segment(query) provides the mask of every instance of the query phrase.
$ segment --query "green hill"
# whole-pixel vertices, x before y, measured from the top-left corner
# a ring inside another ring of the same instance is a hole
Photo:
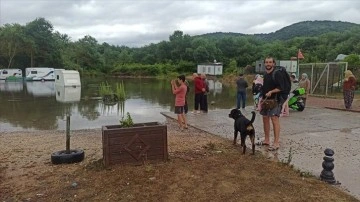
[[[208,33],[200,35],[194,36],[195,37],[204,37],[210,39],[220,39],[226,37],[231,37],[244,36],[248,36],[245,34],[240,33],[226,32],[215,32],[213,33]]]
[[[358,24],[348,22],[334,21],[305,21],[303,22],[299,22],[283,28],[275,32],[274,32],[267,34],[255,34],[255,36],[268,40],[285,40],[290,39],[296,37],[310,37],[317,36],[330,32],[343,32],[350,29],[354,27],[360,27],[360,25]]]
[[[265,40],[286,40],[291,39],[295,37],[309,37],[318,36],[326,33],[333,32],[343,32],[347,30],[351,29],[355,27],[360,27],[360,25],[355,23],[336,21],[305,21],[301,22],[292,24],[274,32],[265,34],[258,34],[248,35],[240,33],[225,33],[221,32],[211,33],[199,35],[208,38],[218,38],[218,39],[230,36],[254,36],[257,38]]]

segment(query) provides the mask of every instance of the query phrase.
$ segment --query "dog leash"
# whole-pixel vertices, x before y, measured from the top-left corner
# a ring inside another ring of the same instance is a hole
[[[263,104],[268,98],[266,95],[265,99],[261,100],[261,103],[259,104]]]

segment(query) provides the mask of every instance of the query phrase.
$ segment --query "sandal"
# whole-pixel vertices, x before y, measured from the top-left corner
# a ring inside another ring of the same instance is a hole
[[[276,147],[272,146],[268,148],[268,151],[276,151],[280,148],[278,147]]]
[[[266,143],[262,141],[258,142],[257,141],[256,145],[261,146],[268,146],[271,144],[267,143]]]

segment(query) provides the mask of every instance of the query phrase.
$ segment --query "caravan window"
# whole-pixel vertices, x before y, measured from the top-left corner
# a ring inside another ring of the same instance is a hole
[[[5,70],[3,70],[2,74],[7,74],[9,73]]]
[[[59,80],[59,75],[57,75],[57,80]]]
[[[37,71],[31,71],[31,74],[37,74]]]

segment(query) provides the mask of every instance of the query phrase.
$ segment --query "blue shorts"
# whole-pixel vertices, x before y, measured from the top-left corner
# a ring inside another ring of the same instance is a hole
[[[184,106],[175,106],[175,114],[184,114],[185,113],[185,109]]]

